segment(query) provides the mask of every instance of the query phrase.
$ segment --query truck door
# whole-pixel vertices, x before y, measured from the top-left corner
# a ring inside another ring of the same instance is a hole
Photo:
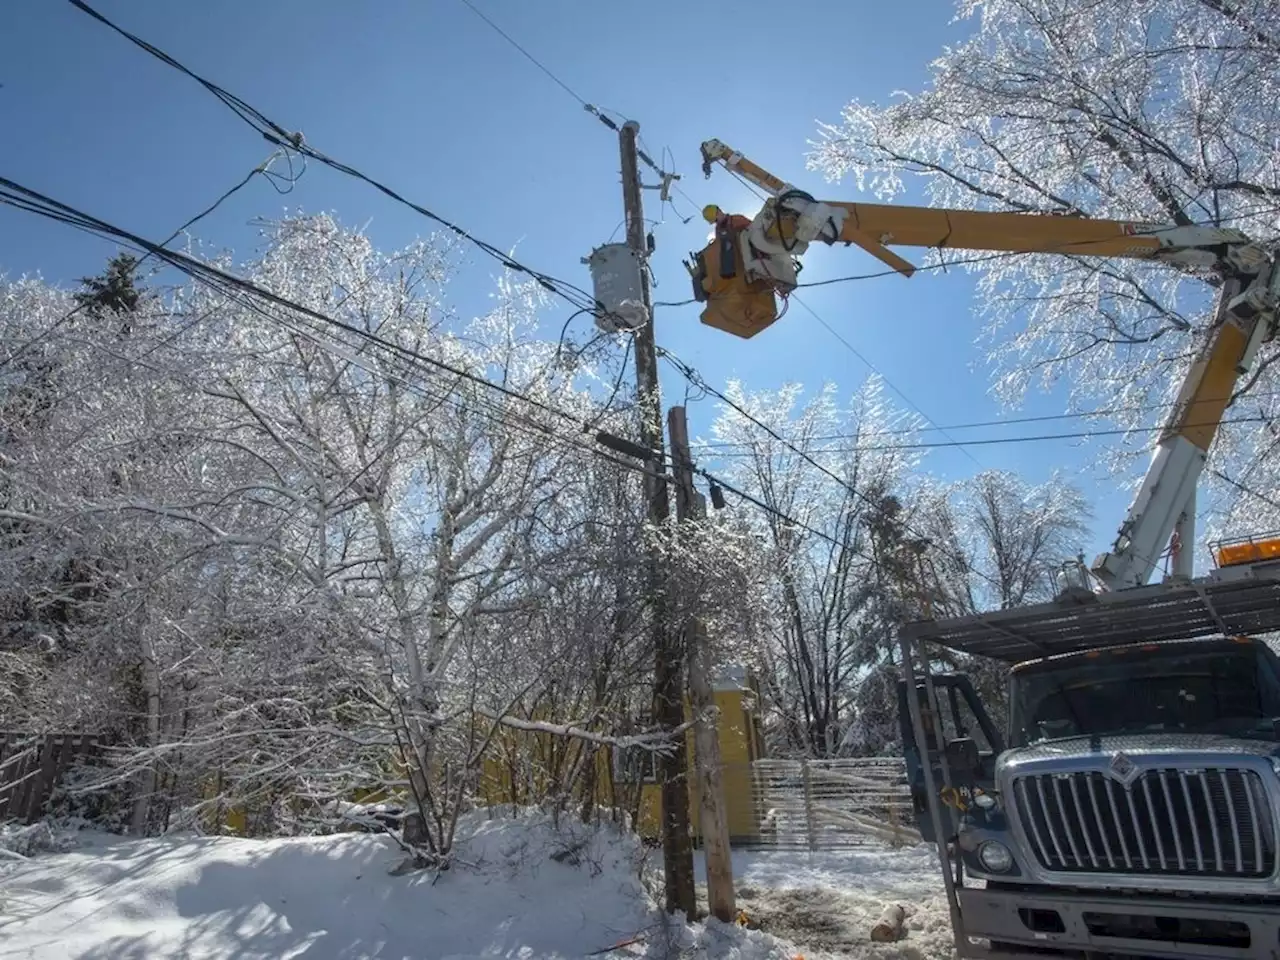
[[[958,806],[967,804],[975,791],[993,792],[996,760],[1003,749],[1002,737],[982,705],[968,677],[962,674],[943,674],[932,677],[940,716],[934,717],[923,680],[918,680],[916,688],[936,788],[942,792],[944,782],[942,760],[945,752],[954,793],[943,797],[946,810],[944,821],[952,833],[958,825]],[[898,686],[899,723],[913,808],[918,828],[926,841],[934,841],[934,833],[928,807],[921,750],[915,739],[907,697],[907,683],[900,679]]]

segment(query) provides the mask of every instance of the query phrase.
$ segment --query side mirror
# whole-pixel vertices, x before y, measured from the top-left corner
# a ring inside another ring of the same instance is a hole
[[[977,778],[980,772],[981,760],[978,745],[974,739],[966,737],[949,740],[945,748],[945,757],[953,778],[959,783],[971,782]]]

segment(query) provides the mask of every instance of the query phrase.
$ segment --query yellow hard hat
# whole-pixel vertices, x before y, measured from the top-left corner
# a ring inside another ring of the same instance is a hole
[[[702,207],[702,215],[708,223],[715,223],[721,215],[721,209],[716,205],[710,204]]]

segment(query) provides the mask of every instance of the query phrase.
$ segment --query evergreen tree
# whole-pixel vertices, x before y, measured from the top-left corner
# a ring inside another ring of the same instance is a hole
[[[129,315],[137,312],[144,292],[135,285],[134,274],[139,262],[137,258],[127,253],[119,253],[111,258],[104,273],[95,277],[80,278],[84,289],[74,295],[76,302],[92,317],[101,318],[105,312],[114,313],[121,317],[121,335],[126,336],[132,331]]]

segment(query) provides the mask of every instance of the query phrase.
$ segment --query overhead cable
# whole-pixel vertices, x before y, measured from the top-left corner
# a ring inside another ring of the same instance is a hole
[[[658,348],[659,354],[666,359],[687,379],[696,386],[720,400],[745,419],[761,429],[873,510],[880,511],[884,505],[878,502],[794,444],[729,397],[709,384],[697,370],[664,348]],[[995,586],[1000,586],[996,580],[970,565],[964,557],[958,554],[952,554],[951,559]],[[904,522],[902,528],[923,540],[931,539],[922,536]]]
[[[981,438],[962,441],[968,445],[996,445],[1065,440],[1086,439],[1142,433],[1148,434],[1165,432],[1166,426],[1120,428],[1079,432],[1011,437]],[[852,453],[950,448],[961,444],[956,441],[945,441],[893,444],[872,444],[841,447],[824,447],[816,452],[823,454]],[[1249,423],[1272,423],[1274,418],[1262,416],[1250,416],[1183,425],[1179,429],[1189,429]],[[728,451],[717,455],[730,458],[753,456],[750,451]]]
[[[123,240],[142,250],[148,251],[194,279],[222,292],[232,291],[238,301],[268,319],[300,332],[323,348],[332,350],[332,346],[320,342],[313,332],[303,332],[245,297],[254,297],[358,336],[374,345],[451,373],[456,377],[520,400],[586,430],[594,427],[575,415],[505,386],[358,329],[252,283],[159,245],[0,177],[0,200],[34,213],[67,223],[75,223],[98,234]],[[504,426],[525,428],[525,432],[565,444],[634,472],[652,472],[657,469],[661,479],[670,483],[673,478],[654,465],[625,459],[597,446],[587,446],[579,439],[555,432],[535,421],[520,423],[500,420]],[[696,473],[726,491],[791,525],[809,532],[838,546],[838,542],[826,534],[745,492],[702,468],[695,468]],[[431,395],[420,386],[388,374],[385,370],[374,371],[362,366],[349,355],[337,354],[341,358],[377,375],[400,382],[430,399],[448,400],[449,393]]]
[[[211,204],[182,224],[158,245],[165,247],[196,223],[212,214],[224,203],[246,186],[257,174],[266,176],[279,193],[289,193],[303,171],[294,174],[291,167],[290,175],[270,174],[270,166],[283,151],[277,150],[271,157],[251,170],[239,181],[223,193]],[[12,363],[87,308],[90,302],[86,300],[78,304],[41,332],[19,346],[12,354],[0,359],[0,369]],[[144,252],[143,256],[134,263],[132,269],[136,272],[151,254]],[[283,190],[272,180],[273,176],[289,184],[289,189]]]
[[[82,0],[68,0],[73,6],[102,23],[148,53],[197,82],[222,102],[244,122],[275,146],[293,150],[301,155],[368,184],[397,202],[411,209],[471,243],[499,262],[507,269],[529,276],[545,289],[579,308],[599,313],[599,307],[593,296],[575,285],[529,267],[435,212],[406,198],[392,188],[355,168],[328,156],[305,142],[300,132],[291,132],[240,98],[201,76],[167,53],[115,23]]]
[[[125,240],[139,248],[149,252],[196,279],[208,279],[247,291],[262,299],[292,310],[369,342],[375,343],[402,355],[531,405],[564,420],[580,424],[574,415],[503,385],[467,371],[439,358],[423,354],[405,346],[382,340],[375,335],[282,296],[253,282],[218,269],[179,252],[168,250],[157,244],[6,178],[0,176],[0,201],[58,221],[72,224],[99,234]]]
[[[1081,419],[1164,410],[1177,406],[1179,401],[1166,401],[1158,403],[1123,407],[1100,408],[1096,410],[987,420],[947,425],[943,427],[907,427],[883,430],[818,435],[807,439],[815,441],[857,440],[873,437],[918,434],[940,429],[958,430],[1055,421]],[[704,441],[693,443],[697,448],[710,449],[750,445],[750,441]],[[1280,396],[1280,391],[1250,391],[1246,397],[1271,397]]]

